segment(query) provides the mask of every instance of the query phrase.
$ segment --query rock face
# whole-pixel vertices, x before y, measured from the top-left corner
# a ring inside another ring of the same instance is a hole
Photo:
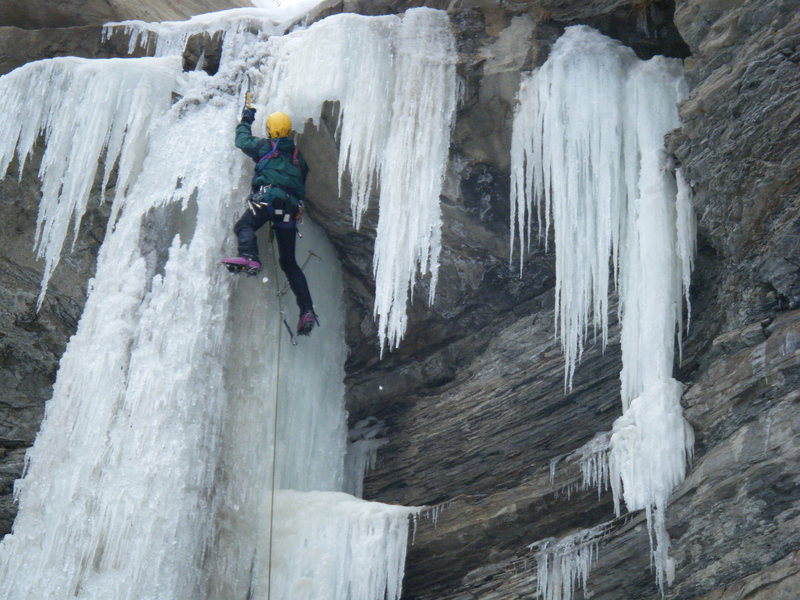
[[[579,366],[572,392],[564,394],[562,357],[553,329],[554,256],[537,248],[525,256],[523,273],[509,266],[509,152],[514,100],[521,73],[542,63],[565,25],[588,24],[632,47],[643,59],[658,53],[684,58],[691,92],[681,106],[682,127],[668,136],[668,149],[691,182],[699,225],[699,249],[692,290],[692,324],[676,374],[687,386],[682,404],[697,436],[696,457],[686,480],[674,491],[667,519],[677,571],[667,599],[787,599],[800,597],[800,410],[800,108],[800,12],[797,0],[730,1],[531,0],[325,0],[313,18],[344,11],[372,14],[396,13],[421,4],[449,11],[457,40],[463,88],[442,200],[444,226],[439,288],[434,306],[425,306],[425,281],[411,310],[408,333],[400,348],[379,361],[372,311],[372,250],[377,214],[368,211],[360,231],[352,231],[347,201],[336,197],[336,106],[300,139],[311,166],[309,213],[326,228],[343,261],[348,299],[348,403],[352,423],[371,415],[386,422],[389,438],[365,484],[365,498],[441,508],[436,525],[422,518],[408,559],[404,598],[421,600],[534,598],[533,541],[564,536],[611,520],[586,592],[574,596],[610,600],[659,598],[649,564],[649,548],[643,513],[614,520],[610,493],[580,490],[580,471],[567,456],[611,425],[619,413],[619,330],[613,322],[607,349],[591,348]],[[20,183],[5,181],[0,188],[3,246],[2,360],[3,398],[0,413],[0,493],[7,494],[37,427],[61,351],[78,318],[104,224],[102,206],[86,220],[76,252],[58,270],[42,313],[33,312],[40,270],[29,253],[38,187],[30,172]],[[74,0],[60,3],[47,22],[26,2],[5,3],[0,23],[20,27],[93,27],[125,3],[100,4],[89,12]],[[51,53],[115,53],[115,48],[75,50],[65,42],[35,50],[26,60]],[[7,531],[14,511],[9,495],[0,499],[0,531]],[[43,39],[80,39],[62,28],[35,34]],[[159,3],[159,10],[193,11],[198,3]],[[148,18],[150,8],[123,16]],[[551,479],[550,462],[562,456]],[[14,35],[35,35],[29,30],[15,29]]]

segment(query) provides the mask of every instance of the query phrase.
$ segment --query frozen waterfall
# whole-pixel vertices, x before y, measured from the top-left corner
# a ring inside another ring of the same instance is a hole
[[[244,72],[260,75],[258,98],[280,98],[301,124],[309,101],[294,94],[303,75],[310,91],[319,90],[318,71],[302,73],[303,59],[293,59],[291,44],[306,35],[343,40],[353,31],[377,32],[374,51],[362,45],[356,50],[377,60],[371,75],[391,89],[389,109],[399,124],[367,134],[366,125],[347,118],[362,109],[328,91],[342,103],[342,134],[350,176],[368,194],[372,172],[380,174],[382,223],[385,197],[406,208],[406,193],[419,201],[418,213],[389,213],[390,225],[379,226],[375,265],[381,298],[376,304],[389,344],[398,342],[416,268],[434,271],[438,255],[438,198],[454,102],[452,43],[444,13],[423,9],[392,18],[330,19],[281,39],[274,12],[248,9],[195,20],[198,30],[224,31],[226,52],[217,75],[181,71],[182,33],[159,47],[160,58],[109,60],[56,59],[28,65],[0,79],[0,103],[6,116],[0,132],[0,164],[4,173],[16,156],[20,167],[41,134],[47,144],[41,170],[43,195],[37,231],[38,247],[46,262],[45,281],[57,263],[71,221],[77,233],[100,161],[104,163],[103,187],[113,188],[112,214],[80,324],[63,357],[39,436],[26,457],[26,472],[15,488],[20,507],[13,531],[0,543],[0,597],[11,600],[261,598],[304,600],[397,600],[400,594],[411,509],[366,502],[343,494],[346,429],[342,384],[345,353],[341,278],[334,249],[313,222],[304,225],[297,258],[312,250],[321,260],[309,261],[307,271],[324,325],[296,347],[289,342],[282,320],[296,315],[265,233],[260,236],[268,280],[233,278],[216,263],[235,244],[230,230],[249,188],[249,162],[233,145],[233,129],[242,106]],[[416,154],[398,150],[421,143],[430,150],[424,166]],[[179,26],[120,25],[159,34]],[[412,78],[420,85],[400,88],[391,82]],[[360,164],[369,153],[380,156],[380,163]],[[445,109],[432,116],[430,102],[441,102]]]
[[[641,62],[631,50],[585,26],[569,27],[554,46],[546,64],[522,81],[512,140],[512,253],[515,237],[520,241],[520,257],[530,243],[533,209],[536,204],[540,238],[546,241],[552,228],[556,255],[556,320],[566,360],[565,386],[570,388],[576,365],[591,336],[607,342],[609,281],[617,283],[622,327],[622,416],[615,422],[610,441],[608,473],[618,512],[621,498],[629,510],[645,509],[651,537],[654,531],[653,560],[659,587],[671,580],[672,570],[664,514],[672,488],[683,480],[693,444],[693,434],[680,409],[681,384],[672,378],[676,333],[681,331],[683,298],[687,298],[694,246],[694,227],[687,185],[669,167],[663,147],[664,135],[680,125],[676,107],[685,90],[680,60],[658,57]]]
[[[457,95],[455,42],[446,13],[426,8],[408,10],[403,16],[367,17],[355,14],[337,14],[291,34],[260,40],[255,56],[249,43],[241,41],[253,27],[252,19],[259,9],[240,9],[221,12],[214,20],[206,16],[179,23],[152,24],[129,22],[106,26],[106,37],[119,28],[131,36],[130,49],[145,44],[151,35],[157,35],[156,55],[180,54],[192,32],[224,33],[222,56],[244,56],[257,86],[254,100],[260,115],[279,110],[289,112],[298,131],[302,131],[307,120],[318,122],[325,102],[339,102],[339,186],[346,176],[351,187],[351,210],[354,227],[359,227],[371,195],[379,186],[379,216],[373,264],[376,288],[374,314],[378,321],[380,350],[397,348],[407,328],[407,309],[417,277],[429,274],[428,303],[433,302],[438,276],[438,265],[441,246],[441,213],[439,199],[446,166]],[[297,18],[299,4],[285,7],[278,20],[286,24]],[[263,129],[263,118],[256,121]]]

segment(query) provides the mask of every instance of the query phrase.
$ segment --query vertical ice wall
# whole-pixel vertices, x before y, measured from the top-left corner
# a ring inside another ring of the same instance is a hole
[[[41,430],[27,457],[27,476],[16,484],[20,510],[12,532],[0,547],[1,588],[5,598],[112,598],[202,597],[204,543],[214,530],[211,506],[226,398],[223,375],[225,337],[224,316],[228,286],[214,263],[223,246],[231,183],[240,180],[242,171],[225,149],[234,112],[231,106],[208,106],[181,115],[176,108],[162,115],[150,130],[150,143],[141,149],[142,170],[124,197],[124,207],[99,252],[98,267],[80,325],[63,358]],[[62,110],[79,110],[83,123],[102,118],[101,97],[63,103]],[[120,66],[112,61],[98,61],[94,67],[106,86]],[[166,209],[191,203],[198,207],[194,223],[187,223],[189,212],[178,209],[168,219]],[[170,95],[180,68],[173,68],[172,83],[162,76]],[[183,151],[190,140],[196,156]],[[135,92],[133,88],[120,88],[119,94]],[[80,148],[82,131],[74,131],[76,137]],[[209,168],[215,164],[227,165],[224,170]],[[140,104],[141,113],[151,108]]]
[[[620,299],[623,363],[621,391],[623,414],[615,423],[610,442],[609,473],[618,514],[621,497],[629,510],[645,509],[651,534],[655,533],[653,556],[659,587],[672,577],[664,515],[671,489],[683,479],[694,438],[679,406],[682,386],[671,377],[676,334],[681,328],[681,306],[688,289],[694,233],[687,188],[668,166],[663,148],[664,134],[679,126],[676,103],[685,92],[680,61],[658,57],[640,62],[632,51],[586,27],[570,27],[556,43],[547,62],[521,84],[512,145],[512,239],[516,232],[522,251],[529,244],[533,205],[537,205],[540,236],[546,239],[552,227],[556,246],[556,319],[566,357],[565,384],[570,387],[574,370],[592,329],[606,343],[609,279],[617,281]]]
[[[344,354],[340,275],[333,250],[318,229],[308,224],[297,258],[310,248],[322,259],[307,266],[323,324],[311,342],[295,348],[288,342],[282,319],[296,316],[291,295],[281,296],[282,276],[273,268],[267,281],[231,278],[216,262],[233,248],[231,228],[249,188],[249,161],[233,147],[232,134],[241,106],[243,72],[265,49],[264,35],[225,25],[233,47],[244,50],[228,54],[216,76],[181,72],[178,57],[116,61],[48,61],[0,79],[7,94],[7,122],[23,125],[0,139],[4,169],[15,152],[24,159],[40,131],[46,134],[48,165],[82,165],[84,170],[66,169],[41,219],[40,230],[66,231],[71,217],[79,221],[102,149],[108,146],[107,173],[117,173],[113,214],[79,327],[64,355],[40,434],[28,454],[25,478],[16,483],[19,511],[13,532],[0,543],[0,596],[9,600],[66,598],[136,600],[242,597],[302,597],[302,589],[314,589],[316,598],[373,600],[399,597],[410,509],[370,503],[325,491],[341,489],[346,431],[342,389]],[[34,115],[19,94],[63,81],[61,101]],[[326,564],[311,565],[303,556],[313,546]],[[45,247],[46,261],[58,259],[61,241]],[[45,193],[48,186],[50,168],[42,173]],[[263,31],[274,32],[270,21],[263,21]],[[72,143],[53,143],[70,134]],[[174,92],[183,98],[170,106]]]
[[[417,275],[430,274],[428,302],[432,303],[437,282],[441,235],[441,214],[439,200],[448,154],[451,127],[456,104],[455,44],[445,12],[424,8],[409,10],[403,17],[392,16],[372,18],[349,14],[337,15],[287,36],[273,39],[269,53],[275,58],[265,71],[260,96],[266,100],[266,110],[288,110],[298,124],[319,118],[325,101],[339,101],[340,137],[339,184],[347,173],[352,187],[351,208],[356,227],[368,205],[370,194],[380,178],[379,218],[373,263],[376,288],[374,311],[377,318],[381,350],[396,347],[406,331],[408,307]]]

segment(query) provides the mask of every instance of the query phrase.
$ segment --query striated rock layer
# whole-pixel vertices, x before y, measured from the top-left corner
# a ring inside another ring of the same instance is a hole
[[[443,249],[437,300],[429,310],[423,282],[412,305],[407,336],[399,349],[379,361],[373,310],[372,251],[376,213],[367,212],[360,231],[352,231],[347,189],[336,195],[335,104],[317,129],[308,129],[300,141],[312,167],[308,212],[327,229],[346,270],[349,405],[352,424],[370,415],[385,422],[388,440],[365,484],[365,497],[386,502],[441,506],[436,523],[422,519],[408,559],[404,597],[422,600],[534,598],[535,563],[527,545],[546,538],[559,538],[613,519],[611,494],[580,490],[580,469],[562,459],[551,482],[549,461],[575,451],[619,416],[619,330],[614,322],[607,351],[591,348],[577,369],[574,390],[563,393],[563,360],[553,329],[554,257],[535,247],[526,257],[522,278],[508,260],[509,162],[512,112],[520,73],[541,64],[565,25],[588,24],[634,48],[641,58],[662,54],[684,58],[691,92],[681,106],[682,128],[668,136],[668,148],[693,186],[699,233],[699,253],[692,288],[692,324],[676,374],[687,386],[682,404],[697,436],[696,458],[685,482],[674,491],[668,516],[676,576],[667,598],[786,600],[800,597],[800,446],[800,126],[800,4],[797,0],[731,1],[527,0],[324,0],[313,18],[344,11],[383,14],[422,5],[448,10],[457,38],[463,87],[443,196]],[[0,453],[0,532],[8,531],[14,510],[9,493],[26,447],[32,442],[66,338],[74,331],[104,225],[103,206],[86,218],[76,249],[61,262],[42,313],[33,312],[41,267],[30,254],[38,186],[31,168],[19,184],[12,178],[0,184],[2,253]],[[0,51],[0,73],[27,60],[59,54],[108,55],[124,52],[122,46],[99,46],[99,21],[124,18],[166,18],[148,11],[170,9],[177,18],[208,7],[227,8],[237,3],[206,1],[152,4],[100,3],[59,2],[49,21],[30,2],[8,2],[0,12]],[[644,515],[636,513],[612,522],[588,582],[593,599],[658,599],[650,564]],[[21,50],[22,39],[39,39],[30,51]]]

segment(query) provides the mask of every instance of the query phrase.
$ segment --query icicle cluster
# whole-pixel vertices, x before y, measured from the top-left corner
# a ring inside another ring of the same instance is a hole
[[[82,216],[86,209],[100,163],[104,163],[104,171],[100,188],[103,201],[112,172],[116,167],[115,202],[110,221],[113,225],[123,196],[136,173],[149,137],[150,123],[168,109],[177,74],[181,67],[179,58],[95,61],[75,58],[60,58],[27,64],[0,79],[0,110],[4,116],[0,128],[0,179],[5,176],[12,160],[17,157],[20,178],[25,164],[40,136],[44,136],[45,149],[39,170],[42,188],[34,246],[39,258],[45,257],[44,273],[38,307],[43,301],[51,275],[58,264],[71,222],[74,232],[73,241],[78,235]]]
[[[400,600],[403,574],[408,538],[408,518],[418,511],[409,508],[359,500],[345,494],[332,492],[311,494],[291,491],[281,491],[276,494],[275,516],[275,538],[282,543],[273,550],[271,597],[298,600],[336,600],[351,599]]]
[[[156,57],[181,56],[190,37],[200,34],[206,34],[223,38],[220,60],[223,64],[229,57],[235,59],[242,55],[249,40],[243,34],[249,32],[255,35],[260,32],[280,34],[294,23],[301,19],[322,0],[300,0],[284,6],[262,0],[260,8],[241,8],[198,15],[186,21],[150,22],[135,20],[105,24],[102,33],[103,41],[109,40],[116,32],[120,32],[128,38],[128,52],[132,53],[139,47],[145,48],[154,42],[154,53]]]
[[[610,432],[602,432],[596,434],[591,440],[573,452],[565,455],[561,455],[551,459],[549,467],[550,483],[555,484],[556,469],[559,462],[578,463],[581,471],[581,490],[587,490],[595,487],[599,496],[605,491],[609,489],[610,485],[608,455],[610,444]],[[568,497],[571,493],[573,486],[569,486],[567,491]]]
[[[591,569],[597,559],[599,543],[608,530],[609,523],[604,523],[593,528],[580,531],[574,534],[557,540],[553,539],[543,540],[530,545],[529,549],[536,551],[537,573],[537,594],[544,600],[572,600],[577,589],[585,589]]]
[[[630,60],[620,60],[620,49],[610,52],[607,37],[591,34],[589,28],[572,27],[557,41],[547,62],[536,72],[522,80],[512,134],[511,199],[511,251],[516,237],[520,240],[520,268],[531,239],[530,233],[534,201],[538,211],[539,237],[546,242],[552,226],[556,248],[556,304],[557,326],[566,358],[565,387],[571,387],[575,366],[586,343],[590,322],[595,334],[599,332],[604,346],[607,339],[609,278],[616,275],[628,187],[636,185],[636,168],[625,161],[624,150],[625,139],[620,124],[623,118],[624,83]]]
[[[521,84],[512,142],[512,231],[520,241],[520,253],[530,242],[533,203],[537,205],[540,237],[546,240],[552,227],[556,248],[556,318],[566,359],[565,386],[571,386],[574,371],[591,329],[606,343],[609,282],[612,278],[619,286],[623,354],[622,391],[623,416],[615,423],[610,442],[609,474],[618,509],[622,496],[629,510],[646,509],[651,533],[655,531],[654,560],[659,587],[672,576],[663,516],[671,489],[682,480],[694,438],[680,408],[681,385],[671,378],[676,333],[681,331],[681,305],[688,296],[694,233],[688,186],[669,169],[663,147],[664,134],[679,126],[676,103],[685,91],[680,61],[658,57],[640,62],[632,51],[586,27],[570,27],[556,43],[547,62]]]
[[[257,97],[268,98],[267,109],[289,111],[298,127],[308,119],[318,120],[325,101],[339,101],[340,140],[339,171],[340,187],[346,173],[352,186],[351,204],[354,226],[359,226],[378,175],[380,179],[379,218],[374,258],[376,289],[375,307],[381,349],[397,347],[406,329],[408,308],[416,275],[430,273],[428,301],[432,303],[437,282],[441,237],[440,192],[447,162],[451,127],[456,104],[455,44],[445,12],[422,8],[408,11],[402,18],[393,16],[372,18],[349,14],[335,16],[283,38],[273,38],[270,53],[275,57],[264,77],[265,83]]]
[[[107,173],[117,164],[115,216],[100,251],[85,310],[65,353],[39,435],[27,456],[26,476],[15,485],[20,508],[13,532],[0,543],[0,597],[16,600],[99,599],[132,600],[267,597],[291,590],[286,597],[344,598],[399,599],[411,509],[366,503],[324,490],[342,489],[346,428],[343,395],[344,342],[341,276],[334,250],[319,228],[306,223],[297,256],[309,249],[321,258],[306,266],[324,325],[304,348],[302,362],[286,336],[283,321],[294,313],[273,253],[262,238],[262,255],[272,267],[267,280],[231,278],[216,262],[233,248],[231,229],[248,191],[251,165],[231,142],[241,106],[241,75],[259,48],[252,44],[244,57],[232,54],[214,78],[202,72],[181,74],[179,57],[99,61],[54,60],[28,67],[0,79],[6,110],[1,139],[4,172],[17,146],[23,161],[40,130],[46,132],[45,178],[59,169],[64,181],[51,184],[63,193],[43,198],[42,239],[55,239],[71,217],[79,221],[86,204],[81,193],[90,186],[104,147]],[[46,111],[30,118],[35,101],[22,102],[39,85],[55,91],[62,107],[45,104]],[[48,242],[44,246],[45,261],[56,261],[61,245]],[[257,42],[258,34],[236,29],[240,42]],[[184,98],[170,107],[176,89]]]

